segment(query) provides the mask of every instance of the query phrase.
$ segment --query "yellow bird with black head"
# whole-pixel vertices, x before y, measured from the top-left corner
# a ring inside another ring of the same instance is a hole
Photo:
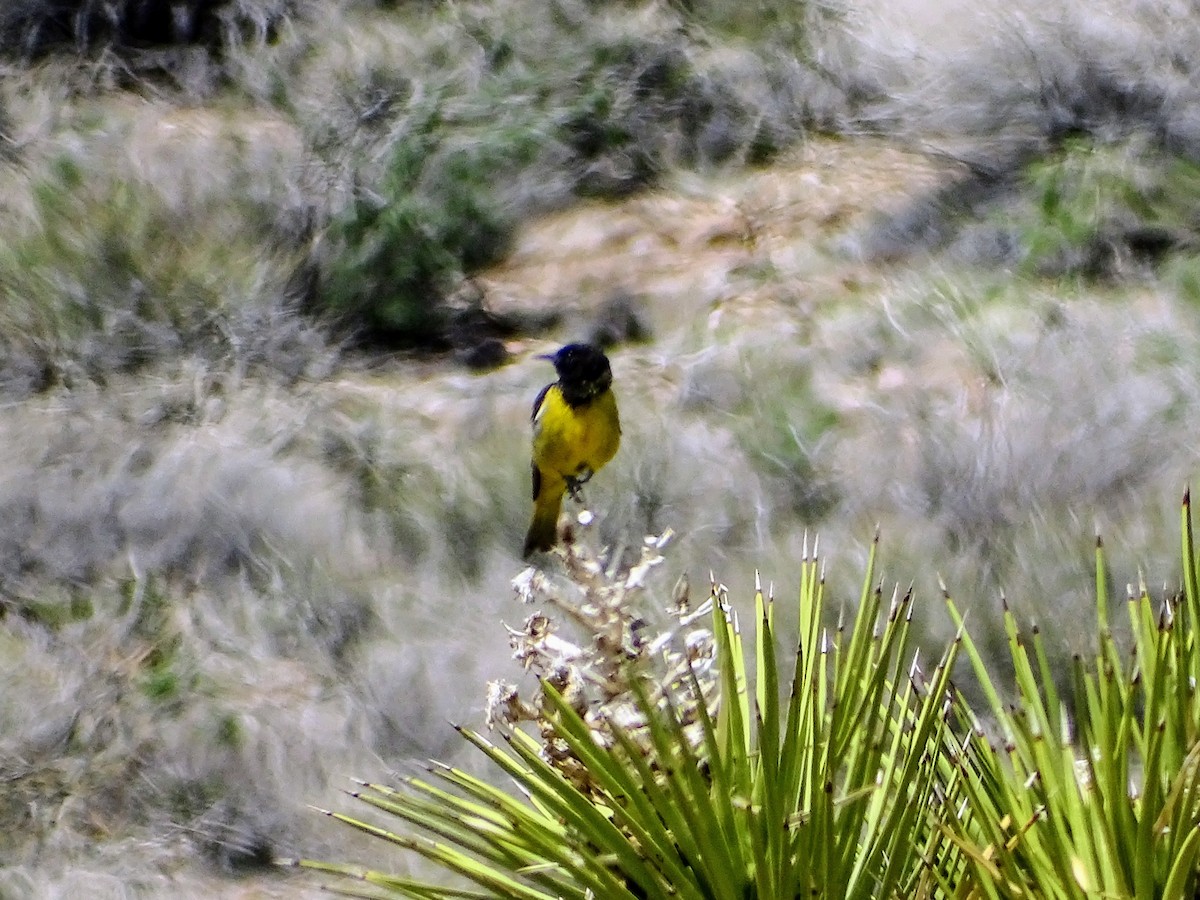
[[[568,490],[574,492],[614,457],[619,446],[621,431],[616,400],[611,387],[613,379],[609,360],[597,346],[574,342],[563,347],[554,354],[540,357],[552,361],[559,379],[542,389],[533,405],[532,475],[534,510],[524,547],[524,557],[529,558],[534,552],[550,550],[558,540],[557,528],[563,495]]]

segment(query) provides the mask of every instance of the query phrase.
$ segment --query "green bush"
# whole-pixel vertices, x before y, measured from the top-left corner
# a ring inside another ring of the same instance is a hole
[[[1185,249],[1195,242],[1196,226],[1194,211],[1200,199],[1200,168],[1192,161],[1171,157],[1136,140],[1107,144],[1072,139],[1059,152],[1034,162],[1025,172],[1034,207],[1029,218],[1020,222],[1019,231],[1027,249],[1027,265],[1031,270],[1050,274],[1069,273],[1095,277],[1126,275],[1159,260],[1172,251]]]
[[[495,185],[519,166],[528,165],[536,153],[538,137],[532,131],[493,131],[475,140],[453,140],[437,103],[419,113],[392,149],[388,166],[380,182],[358,192],[349,208],[332,221],[326,236],[331,246],[319,294],[322,305],[344,320],[365,327],[369,335],[390,341],[421,346],[444,345],[452,314],[444,299],[462,277],[500,259],[509,250],[515,222],[503,207]]]

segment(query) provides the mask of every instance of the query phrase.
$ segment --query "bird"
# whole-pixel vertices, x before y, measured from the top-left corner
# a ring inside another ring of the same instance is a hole
[[[601,349],[589,343],[570,343],[553,354],[538,356],[553,363],[559,379],[542,389],[535,399],[532,410],[532,473],[533,517],[525,540],[523,557],[528,560],[535,552],[550,550],[557,542],[557,529],[563,494],[569,490],[574,497],[579,488],[615,456],[620,443],[621,429],[616,398],[611,388],[613,377],[609,360]]]

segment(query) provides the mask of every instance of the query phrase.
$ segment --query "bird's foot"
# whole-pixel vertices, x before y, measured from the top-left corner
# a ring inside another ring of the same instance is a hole
[[[593,471],[589,468],[584,467],[575,475],[566,478],[567,490],[574,501],[582,504],[585,502],[582,493],[582,486],[593,476]]]

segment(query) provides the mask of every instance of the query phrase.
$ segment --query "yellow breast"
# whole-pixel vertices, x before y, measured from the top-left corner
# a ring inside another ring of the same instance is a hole
[[[615,397],[610,389],[584,406],[572,407],[565,402],[557,386],[552,386],[547,392],[534,420],[533,456],[535,464],[548,476],[572,477],[585,469],[596,472],[614,457],[619,446],[621,430]]]

